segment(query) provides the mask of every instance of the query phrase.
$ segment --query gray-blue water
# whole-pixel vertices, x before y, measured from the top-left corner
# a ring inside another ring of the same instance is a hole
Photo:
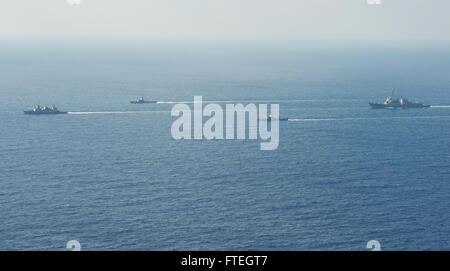
[[[57,48],[3,46],[0,54],[0,250],[64,250],[68,240],[78,240],[85,250],[365,250],[368,240],[378,240],[384,250],[450,250],[450,52],[449,48],[353,47],[324,45],[320,47],[246,44],[219,44],[157,45],[112,48],[96,46]],[[202,95],[204,100],[224,103],[278,103],[282,117],[293,118],[297,121],[280,122],[280,145],[276,151],[260,151],[258,140],[175,141],[170,134],[172,103],[132,105],[128,101],[139,96],[166,102],[191,101],[195,95]],[[370,110],[368,101],[383,101],[393,87],[397,88],[398,95],[431,104],[437,107],[415,110]],[[86,113],[51,116],[27,116],[22,113],[36,104],[56,105],[63,110]]]

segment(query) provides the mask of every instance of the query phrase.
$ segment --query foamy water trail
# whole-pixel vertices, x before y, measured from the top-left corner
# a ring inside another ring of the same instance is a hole
[[[338,121],[353,120],[357,120],[368,119],[366,118],[288,118],[288,121],[306,121],[304,122],[311,121]]]
[[[75,115],[81,115],[98,114],[141,114],[156,113],[167,112],[171,112],[169,111],[163,111],[159,110],[161,111],[107,111],[89,112],[68,112],[68,114]]]
[[[258,103],[256,104],[265,103],[287,103],[310,102],[320,102],[341,101],[340,99],[271,99],[267,100],[267,99],[262,100],[256,99],[238,99],[234,100],[204,100],[201,102],[206,103],[233,103],[231,104],[241,103],[245,104],[250,103]],[[160,104],[175,104],[179,103],[194,104],[194,100],[191,100],[187,101],[158,101],[155,103]],[[342,101],[363,101],[364,100],[358,99],[346,99]]]
[[[315,121],[338,121],[359,120],[381,120],[402,119],[424,119],[445,118],[450,118],[450,116],[406,116],[404,117],[392,117],[372,118],[356,118],[358,117],[352,118],[288,118],[288,121],[295,121],[299,122],[304,121],[302,122]]]
[[[185,103],[187,104],[191,103],[195,103],[192,101],[176,101],[178,102],[172,101],[158,101],[157,104],[172,104]]]
[[[157,104],[192,104],[197,103],[192,100],[190,101],[158,101]],[[211,101],[203,100],[202,103],[235,103],[238,101]]]
[[[450,108],[450,105],[444,105],[442,106],[431,106],[431,108]]]

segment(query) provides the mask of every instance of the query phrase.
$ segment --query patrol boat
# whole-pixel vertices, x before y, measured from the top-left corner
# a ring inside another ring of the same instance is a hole
[[[46,107],[48,106],[40,107],[40,105],[36,105],[32,110],[28,111],[24,111],[25,114],[34,115],[49,115],[62,114],[66,114],[69,112],[59,111],[54,105],[51,107]]]
[[[395,97],[394,99],[395,89],[392,89],[391,94],[391,96],[386,99],[384,103],[369,103],[370,106],[374,109],[395,109],[400,108],[404,109],[413,108],[427,108],[432,106],[430,105],[426,105],[419,102],[412,102],[404,98],[396,99]]]
[[[143,99],[145,98],[141,97],[136,100],[130,101],[131,104],[142,104],[153,103],[157,103],[157,101],[147,101]]]

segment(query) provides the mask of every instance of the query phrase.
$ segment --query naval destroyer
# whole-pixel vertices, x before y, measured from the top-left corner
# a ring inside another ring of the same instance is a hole
[[[145,98],[141,97],[136,100],[130,101],[131,104],[144,104],[153,103],[157,103],[157,101],[147,101],[143,99]]]
[[[400,108],[404,109],[413,108],[427,108],[431,106],[432,105],[426,105],[419,102],[412,102],[404,98],[402,98],[398,99],[394,97],[395,91],[395,89],[392,89],[391,96],[386,99],[384,103],[369,103],[370,106],[374,109],[395,109]]]
[[[51,107],[46,107],[48,106],[40,107],[40,105],[35,106],[33,109],[28,111],[24,111],[25,114],[32,115],[51,115],[62,114],[66,114],[69,112],[59,111],[54,105]]]

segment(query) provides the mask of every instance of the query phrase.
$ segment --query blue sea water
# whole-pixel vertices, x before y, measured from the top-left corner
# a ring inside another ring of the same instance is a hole
[[[368,240],[379,240],[383,250],[450,250],[450,51],[448,47],[416,48],[377,46],[335,46],[328,44],[317,46],[225,43],[221,44],[160,44],[144,46],[17,47],[3,45],[0,53],[0,250],[64,250],[69,240],[79,240],[83,250],[365,250]],[[293,120],[280,123],[280,145],[276,151],[260,151],[260,140],[173,140],[170,128],[173,120],[170,111],[175,102],[192,102],[194,95],[201,95],[206,103],[275,103],[280,105],[280,114]],[[368,101],[383,101],[393,86],[401,96],[431,104],[433,108],[414,110],[370,110]],[[27,116],[22,113],[38,103],[57,106],[74,114],[51,116]],[[163,102],[158,104],[132,105],[128,101],[141,96]]]

